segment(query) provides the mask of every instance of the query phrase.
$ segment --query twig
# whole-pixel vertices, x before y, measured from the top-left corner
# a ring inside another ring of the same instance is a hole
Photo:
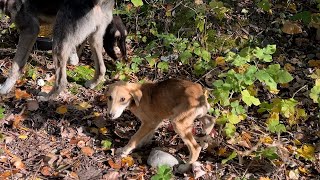
[[[302,89],[307,88],[307,85],[302,86],[300,89],[299,89],[293,94],[292,98],[294,98],[296,94],[302,90]]]

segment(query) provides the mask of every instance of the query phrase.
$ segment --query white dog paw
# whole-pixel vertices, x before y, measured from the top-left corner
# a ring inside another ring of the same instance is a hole
[[[129,156],[128,155],[130,152],[127,151],[126,148],[117,148],[116,152],[114,153],[118,156],[123,157]]]

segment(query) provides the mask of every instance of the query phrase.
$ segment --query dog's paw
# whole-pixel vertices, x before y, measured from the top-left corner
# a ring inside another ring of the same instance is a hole
[[[90,80],[85,83],[85,87],[91,89],[95,88],[98,84],[99,82],[92,80]]]
[[[176,171],[179,173],[185,173],[189,171],[190,171],[192,166],[189,164],[181,164],[177,167]]]
[[[128,156],[128,155],[130,152],[131,151],[127,152],[129,151],[125,149],[127,148],[117,148],[116,153],[115,151],[116,156],[124,157]]]

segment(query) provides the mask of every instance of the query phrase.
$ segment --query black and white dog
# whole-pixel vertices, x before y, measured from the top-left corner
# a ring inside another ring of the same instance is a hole
[[[36,0],[0,0],[0,8],[5,14],[9,15],[17,27],[20,33],[17,51],[13,60],[11,72],[6,80],[0,87],[0,94],[6,94],[11,90],[18,79],[25,65],[39,32],[39,26],[43,23],[54,23],[53,34],[53,59],[56,70],[55,77],[56,78],[54,87],[50,93],[41,95],[45,100],[57,97],[61,91],[65,89],[67,85],[66,67],[68,59],[74,49],[88,38],[95,64],[95,74],[93,79],[86,82],[85,86],[89,88],[93,88],[104,79],[106,69],[104,63],[102,54],[103,44],[103,39],[106,29],[111,22],[113,18],[112,14],[114,5],[114,0],[56,0],[52,1]]]

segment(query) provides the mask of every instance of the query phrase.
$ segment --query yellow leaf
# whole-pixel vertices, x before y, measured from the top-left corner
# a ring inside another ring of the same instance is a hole
[[[309,174],[310,173],[309,170],[304,167],[300,166],[299,168],[298,166],[298,170],[302,173],[305,174]]]
[[[288,120],[290,126],[297,124],[297,120],[294,115],[290,115],[288,119]]]
[[[292,142],[297,146],[302,145],[302,143],[297,139],[296,139]]]
[[[226,63],[224,57],[220,57],[220,56],[215,59],[217,65],[219,65],[224,66]]]
[[[76,107],[77,110],[84,110],[88,109],[92,107],[88,102],[83,102],[79,103]]]
[[[19,135],[18,137],[23,140],[27,139],[29,137],[26,135]]]
[[[134,163],[134,161],[132,157],[130,156],[125,156],[127,157],[123,157],[121,160],[122,165],[124,166],[126,163],[128,167],[131,167]]]
[[[302,147],[296,150],[296,151],[298,154],[299,155],[304,158],[308,160],[312,160],[314,159],[315,147],[311,145],[303,145]]]
[[[269,136],[265,136],[267,137],[262,137],[260,138],[260,142],[266,144],[272,144],[273,142],[272,138]]]
[[[104,135],[108,133],[108,129],[105,127],[101,128],[100,127],[99,132]]]
[[[66,106],[64,105],[61,106],[56,109],[56,112],[59,114],[64,114],[68,111]]]
[[[315,84],[316,86],[320,86],[320,79],[316,79]]]
[[[95,112],[92,114],[96,117],[99,117],[100,115],[100,113],[99,112]]]
[[[249,90],[250,95],[255,96],[257,96],[257,90],[255,86],[253,85],[251,85],[247,87],[248,92]]]
[[[287,34],[292,34],[290,35],[302,33],[302,29],[300,25],[297,23],[292,22],[288,21],[286,21],[283,26],[282,29],[283,32]]]
[[[296,119],[303,118],[304,120],[307,116],[307,115],[304,109],[297,108],[296,113]]]

